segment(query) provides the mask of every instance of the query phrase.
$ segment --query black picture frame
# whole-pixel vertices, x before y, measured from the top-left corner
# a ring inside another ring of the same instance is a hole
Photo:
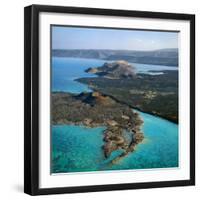
[[[66,193],[89,192],[132,189],[152,188],[165,187],[180,186],[195,185],[195,15],[187,14],[164,13],[158,12],[151,12],[119,10],[101,9],[92,8],[72,7],[53,6],[41,5],[32,5],[24,8],[24,71],[24,117],[24,192],[31,195],[38,195],[55,194]],[[116,16],[150,18],[159,19],[182,20],[188,20],[190,23],[190,84],[190,109],[190,180],[185,180],[154,182],[120,184],[98,185],[74,187],[39,188],[39,106],[39,32],[39,15],[41,12],[58,13],[67,13],[88,14],[93,15]]]

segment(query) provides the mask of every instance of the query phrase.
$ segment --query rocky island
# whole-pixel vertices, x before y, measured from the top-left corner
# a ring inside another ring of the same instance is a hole
[[[86,93],[82,93],[77,95],[66,93],[54,92],[52,95],[52,121],[53,125],[64,124],[70,124],[83,125],[87,127],[92,127],[105,126],[106,128],[104,135],[104,146],[102,147],[104,152],[105,158],[108,158],[112,152],[119,149],[123,150],[122,154],[110,162],[114,163],[116,162],[130,153],[134,151],[136,145],[142,141],[144,137],[140,129],[141,125],[143,122],[140,117],[138,113],[133,111],[130,107],[125,104],[120,103],[108,96],[102,94],[98,92]],[[126,137],[128,133],[130,137]]]

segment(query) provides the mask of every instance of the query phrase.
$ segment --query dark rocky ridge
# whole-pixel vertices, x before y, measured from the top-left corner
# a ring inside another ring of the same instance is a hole
[[[52,50],[52,55],[58,57],[65,57],[84,58],[89,58],[107,60],[113,61],[114,60],[125,60],[129,62],[147,64],[161,65],[174,66],[178,66],[178,49],[174,48],[175,49],[164,49],[149,51],[145,51],[125,50],[118,50],[98,49],[56,49]]]

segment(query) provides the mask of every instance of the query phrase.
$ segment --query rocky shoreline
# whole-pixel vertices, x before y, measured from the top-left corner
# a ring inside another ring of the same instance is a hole
[[[139,114],[135,112],[134,114],[137,115],[137,120],[139,123],[133,128],[134,127],[130,127],[132,135],[132,138],[130,142],[128,143],[124,138],[122,134],[123,134],[123,129],[122,129],[118,126],[108,126],[104,133],[104,138],[105,144],[103,147],[105,157],[108,158],[112,152],[118,149],[123,149],[124,151],[123,153],[111,161],[112,164],[114,164],[120,160],[121,159],[127,156],[127,155],[135,150],[136,145],[143,141],[144,137],[143,133],[142,133],[140,128],[142,123],[143,123],[141,119],[139,118]]]
[[[104,126],[107,128],[104,132],[104,144],[102,148],[104,153],[105,158],[109,158],[112,152],[119,149],[123,151],[121,155],[117,156],[114,160],[111,161],[111,165],[117,162],[135,150],[136,145],[143,141],[144,136],[141,130],[141,126],[143,122],[138,113],[134,111],[128,106],[124,104],[121,104],[110,97],[102,94],[98,92],[86,93],[82,93],[78,95],[74,95],[69,93],[61,93],[57,92],[52,94],[52,125],[64,124],[68,124],[83,125],[87,127],[93,127]],[[128,140],[125,136],[125,132],[131,133],[131,139]]]

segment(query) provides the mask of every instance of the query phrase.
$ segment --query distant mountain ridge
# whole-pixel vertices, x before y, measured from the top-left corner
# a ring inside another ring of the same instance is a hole
[[[59,57],[65,57],[84,58],[98,59],[107,60],[113,60],[111,61],[118,60],[125,60],[129,62],[145,64],[163,65],[170,66],[178,66],[178,49],[176,48],[172,49],[168,48],[170,49],[162,49],[150,51],[146,51],[126,50],[113,50],[91,49],[68,49],[70,50],[62,49],[56,49],[52,50],[52,56]]]

